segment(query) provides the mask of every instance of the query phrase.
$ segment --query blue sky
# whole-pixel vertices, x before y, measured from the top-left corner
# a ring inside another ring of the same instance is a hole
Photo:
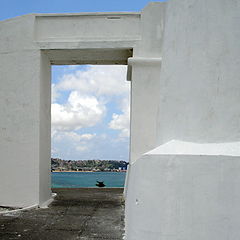
[[[88,65],[86,66],[52,66],[52,156],[67,159],[99,159],[128,160],[129,150],[129,119],[130,111],[129,107],[130,97],[130,82],[126,81],[126,66],[114,66]]]
[[[64,159],[105,159],[128,160],[129,154],[129,105],[130,83],[126,81],[126,66],[52,66],[52,156]],[[109,0],[43,0],[39,1],[33,0],[0,0],[1,5],[0,10],[0,20],[6,19],[30,13],[53,13],[76,12],[85,12],[140,11],[148,4],[149,0],[123,0],[119,1]]]
[[[32,13],[54,13],[75,12],[97,12],[120,11],[139,11],[151,1],[145,0],[101,0],[1,0],[0,15],[0,20],[6,19],[25,14]]]

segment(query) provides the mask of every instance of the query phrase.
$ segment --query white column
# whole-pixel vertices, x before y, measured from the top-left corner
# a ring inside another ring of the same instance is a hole
[[[141,31],[141,39],[133,51],[133,57],[128,59],[128,63],[132,69],[131,102],[131,150],[130,161],[131,163],[138,159],[143,153],[157,146],[156,143],[157,122],[158,110],[158,98],[160,79],[159,79],[161,67],[161,47],[163,35],[163,29],[165,13],[165,3],[154,3],[154,2],[147,5],[143,10],[141,14],[141,23],[140,27]]]
[[[156,147],[157,137],[158,98],[159,88],[160,83],[159,79],[161,67],[161,58],[139,57],[134,57],[128,59],[128,64],[132,66],[131,94],[131,142],[130,144],[131,148],[130,163],[132,163],[138,159],[142,154]]]
[[[130,67],[132,73],[131,80],[131,106],[130,147],[130,162],[125,184],[125,197],[127,194],[129,177],[131,173],[132,164],[144,153],[152,149],[157,146],[157,131],[158,99],[160,83],[161,59],[161,54],[165,11],[166,3],[156,2],[151,2],[143,10],[141,14],[141,23],[140,25],[141,39],[137,45],[133,50],[133,57],[128,59],[128,64]]]
[[[29,15],[25,17],[20,17],[13,19],[0,22],[0,117],[0,151],[1,155],[0,180],[0,206],[24,207],[40,204],[50,199],[50,184],[46,185],[45,176],[48,180],[50,176],[43,175],[43,171],[50,165],[50,140],[49,136],[50,132],[50,93],[50,85],[49,64],[41,54],[40,50],[34,44],[34,16]]]

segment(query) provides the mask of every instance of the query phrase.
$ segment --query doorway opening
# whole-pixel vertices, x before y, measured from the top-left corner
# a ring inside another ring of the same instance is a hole
[[[51,127],[51,166],[52,188],[71,188],[94,187],[101,187],[102,182],[105,187],[124,187],[125,178],[129,159],[130,96],[130,82],[126,81],[127,69],[127,65],[52,65],[52,92],[51,115],[52,120]]]

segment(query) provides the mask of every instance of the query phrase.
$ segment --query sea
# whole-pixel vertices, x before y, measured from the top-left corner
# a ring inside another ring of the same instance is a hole
[[[96,187],[96,181],[99,181],[104,182],[107,188],[124,187],[126,172],[52,172],[51,176],[52,180],[52,188],[87,188]]]

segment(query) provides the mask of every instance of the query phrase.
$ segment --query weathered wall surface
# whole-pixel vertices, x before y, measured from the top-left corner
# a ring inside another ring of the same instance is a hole
[[[239,178],[240,120],[240,84],[239,79],[240,59],[240,46],[238,42],[240,38],[240,4],[238,0],[200,0],[172,0],[167,3],[150,3],[141,13],[61,14],[31,15],[0,22],[0,150],[1,154],[0,185],[0,205],[16,206],[45,205],[51,200],[50,181],[50,64],[127,64],[127,57],[129,66],[129,77],[132,81],[131,122],[131,152],[130,167],[126,184],[126,239],[131,240],[177,240],[213,240],[239,240],[240,204]]]
[[[234,240],[239,238],[240,234],[239,226],[240,220],[239,216],[240,208],[239,202],[240,198],[239,184],[240,180],[239,170],[240,172],[239,156],[230,156],[206,155],[206,148],[212,148],[212,146],[200,146],[202,152],[202,156],[190,151],[186,154],[177,152],[171,154],[172,149],[176,147],[174,143],[170,147],[170,151],[166,154],[159,149],[153,153],[148,153],[135,162],[132,167],[129,184],[128,197],[126,206],[127,232],[127,240],[134,240],[144,239],[155,240],[197,240],[208,239],[206,240],[219,239],[224,240],[229,239]]]
[[[144,154],[133,161],[129,175],[126,205],[126,239],[131,240],[143,240],[147,239],[158,240],[192,240],[213,239],[224,240],[229,239],[234,240],[239,238],[240,234],[238,226],[240,221],[240,193],[238,189],[240,182],[239,174],[240,168],[240,127],[239,123],[240,115],[240,108],[238,104],[240,100],[240,84],[239,80],[240,68],[239,56],[240,52],[240,46],[238,42],[240,35],[239,20],[240,4],[238,0],[229,1],[223,0],[202,1],[186,0],[181,1],[173,0],[167,3],[165,23],[160,16],[158,21],[164,23],[163,42],[159,41],[162,48],[161,54],[162,60],[161,68],[156,83],[157,100],[153,98],[152,105],[157,105],[156,132],[153,150]]]
[[[48,58],[45,54],[41,52],[40,61],[40,70],[39,68],[40,73],[39,77],[40,81],[39,80],[40,102],[40,107],[39,111],[40,117],[40,124],[39,128],[40,132],[39,139],[40,143],[39,156],[39,202],[40,206],[48,205],[52,199],[49,195],[51,186],[51,173],[50,175],[51,167],[51,109],[51,68],[50,63]]]
[[[0,206],[25,207],[35,205],[46,206],[51,200],[50,159],[51,137],[51,64],[127,64],[127,59],[132,56],[133,50],[140,38],[140,13],[87,13],[85,14],[42,14],[28,15],[0,22],[0,140],[1,165],[0,172]]]
[[[0,176],[1,180],[0,189],[0,205],[14,206],[18,206],[22,207],[37,204],[39,196],[38,189],[39,181],[38,177],[39,161],[39,103],[40,97],[38,81],[39,81],[40,51],[34,48],[32,41],[33,25],[33,20],[32,16],[28,16],[5,21],[0,24],[0,117],[0,143],[1,161]]]
[[[130,164],[138,158],[144,153],[157,146],[157,128],[158,106],[158,100],[160,85],[160,72],[161,68],[162,46],[165,11],[166,3],[152,2],[147,5],[143,10],[141,14],[141,38],[137,45],[134,48],[133,57],[128,59],[128,63],[132,68],[132,85],[131,100],[132,98],[131,107],[131,151]]]
[[[156,147],[157,143],[158,121],[158,103],[160,84],[161,58],[164,24],[165,10],[166,4],[162,2],[151,2],[143,10],[141,14],[140,34],[141,38],[137,43],[133,50],[133,57],[128,59],[128,65],[131,70],[131,121],[130,154],[130,159],[127,176],[126,178],[124,195],[127,196],[129,177],[131,173],[131,165],[144,153]]]
[[[161,91],[159,103],[158,134],[158,140],[159,144],[163,143],[174,138],[186,141],[201,142],[220,142],[239,141],[240,137],[239,119],[240,115],[238,102],[240,98],[239,90],[240,86],[239,76],[240,62],[239,56],[240,52],[240,45],[236,43],[240,37],[239,19],[240,2],[236,0],[229,1],[225,0],[197,1],[187,0],[177,2],[173,0],[169,2],[166,20],[164,36],[163,59],[161,77]]]

